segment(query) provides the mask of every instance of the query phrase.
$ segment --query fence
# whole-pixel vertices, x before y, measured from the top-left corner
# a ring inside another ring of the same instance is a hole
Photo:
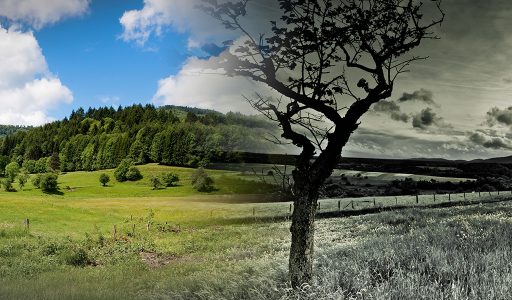
[[[401,207],[405,206],[416,207],[426,206],[435,204],[463,202],[480,202],[484,203],[493,200],[504,200],[510,198],[512,201],[512,191],[495,191],[493,192],[477,192],[455,193],[433,194],[426,194],[394,196],[363,197],[359,198],[340,198],[320,199],[317,204],[317,213],[342,212],[350,212],[375,208],[384,208],[391,209],[394,207]],[[282,203],[272,203],[257,205],[253,205],[252,209],[250,214],[246,214],[247,216],[268,218],[271,217],[280,217],[292,215],[293,210],[293,203],[288,202]]]
[[[451,203],[455,204],[460,203],[482,203],[508,200],[512,200],[512,191],[497,191],[491,192],[450,193],[444,194],[429,194],[398,196],[365,197],[359,198],[342,198],[320,199],[317,204],[317,214],[322,214],[336,216],[337,212],[348,215],[370,211],[379,211],[379,209],[393,210],[393,207],[399,208],[429,206],[434,204]],[[289,202],[281,202],[277,203],[241,204],[244,206],[236,208],[236,213],[225,211],[220,212],[211,209],[205,216],[211,219],[223,219],[221,220],[238,219],[281,220],[284,218],[289,218],[293,212],[293,203]],[[153,230],[178,233],[182,230],[180,225],[163,224],[145,221],[141,217],[138,222],[131,215],[122,228],[117,225],[113,225],[112,230],[112,235],[115,240],[123,233],[128,235],[135,236],[143,230],[148,232]],[[30,221],[28,218],[23,220],[23,226],[27,231],[30,230]],[[143,223],[137,230],[135,223]]]

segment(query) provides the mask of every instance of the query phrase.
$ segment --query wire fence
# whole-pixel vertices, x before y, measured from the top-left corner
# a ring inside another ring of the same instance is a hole
[[[431,194],[406,195],[396,196],[381,196],[353,198],[338,198],[320,199],[317,204],[317,214],[336,212],[351,212],[383,208],[390,209],[407,206],[414,207],[430,206],[435,204],[450,203],[456,204],[457,203],[490,202],[500,200],[512,199],[512,191],[494,191],[492,192],[477,192],[455,193]],[[248,208],[244,215],[248,217],[263,217],[265,218],[289,216],[293,213],[293,202],[282,202],[278,203],[255,204],[251,206],[250,211]]]

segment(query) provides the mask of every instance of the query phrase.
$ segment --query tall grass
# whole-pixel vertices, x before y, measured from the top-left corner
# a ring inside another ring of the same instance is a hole
[[[91,232],[83,238],[43,235],[27,232],[15,226],[0,226],[0,299],[306,299],[512,299],[512,204],[506,203],[489,204],[439,209],[415,209],[338,219],[324,219],[317,222],[316,229],[315,278],[313,284],[294,292],[287,283],[287,259],[289,243],[288,222],[264,223],[220,223],[201,226],[183,226],[178,233],[170,227],[154,227],[148,232],[140,232],[130,237],[129,227],[120,229],[117,241],[100,230]],[[159,259],[168,260],[168,264],[157,266],[148,265],[141,260],[140,252],[156,253]],[[81,260],[85,251],[87,260],[85,267]]]

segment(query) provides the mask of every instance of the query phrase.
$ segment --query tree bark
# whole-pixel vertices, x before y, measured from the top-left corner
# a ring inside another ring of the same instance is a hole
[[[290,229],[291,233],[291,243],[289,261],[289,267],[290,281],[293,288],[297,288],[305,284],[311,284],[313,276],[313,270],[314,236],[316,207],[318,198],[318,190],[314,189],[304,188],[302,192],[294,200],[294,209],[292,217],[292,224]]]

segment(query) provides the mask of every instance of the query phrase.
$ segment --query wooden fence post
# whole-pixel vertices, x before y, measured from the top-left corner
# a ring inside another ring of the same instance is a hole
[[[292,211],[292,204],[290,204],[289,207],[289,212],[291,215]]]
[[[466,193],[464,191],[463,195],[465,201],[466,199]]]
[[[395,204],[398,205],[398,199],[395,195]]]
[[[24,221],[25,227],[27,231],[30,229],[30,221],[27,217]]]
[[[416,195],[416,202],[418,205],[419,201],[419,197],[420,196]]]
[[[253,206],[253,216],[255,216],[255,208]]]
[[[117,240],[117,227],[115,224],[113,227],[113,236],[114,240]]]
[[[490,190],[489,192],[489,197],[492,197]]]
[[[480,199],[481,196],[481,192],[479,190],[478,195]]]
[[[436,202],[436,194],[433,194],[433,201]]]
[[[376,200],[377,199],[373,198],[373,204],[375,208],[376,206]]]
[[[354,202],[352,199],[351,204],[352,209],[354,209]]]
[[[448,201],[451,201],[451,195],[452,194],[448,193]]]
[[[338,202],[338,211],[341,211],[341,203],[339,199]]]
[[[132,237],[136,236],[135,235],[135,224],[132,224]]]

